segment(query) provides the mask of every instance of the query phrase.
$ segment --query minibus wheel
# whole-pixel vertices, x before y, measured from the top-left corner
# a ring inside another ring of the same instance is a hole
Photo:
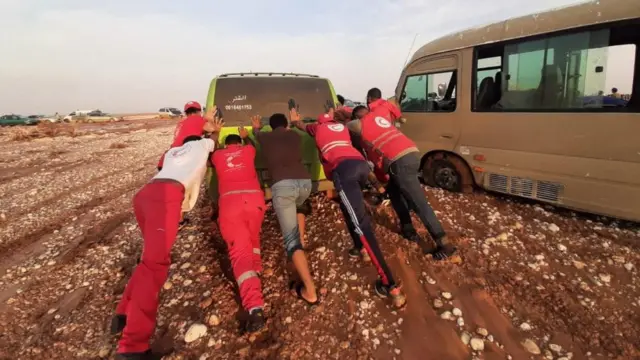
[[[438,153],[429,157],[423,164],[423,177],[426,184],[432,187],[436,187],[453,192],[470,192],[473,188],[473,181],[469,170],[464,161],[453,155],[449,155],[445,153]]]

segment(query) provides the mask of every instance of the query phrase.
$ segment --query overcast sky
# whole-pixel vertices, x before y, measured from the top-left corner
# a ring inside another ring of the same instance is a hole
[[[415,48],[446,33],[575,2],[575,0],[347,0],[304,1],[294,0],[247,0],[243,1],[167,0],[0,0],[0,113],[48,113],[97,108],[110,112],[147,112],[166,106],[180,106],[188,100],[204,101],[210,80],[219,73],[247,71],[273,71],[312,73],[331,78],[337,92],[355,100],[362,100],[368,87],[379,86],[386,96],[391,96],[415,33],[419,34]]]

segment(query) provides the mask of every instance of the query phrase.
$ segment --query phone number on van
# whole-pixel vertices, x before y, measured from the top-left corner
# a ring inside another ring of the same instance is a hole
[[[225,105],[225,110],[252,110],[252,105],[250,104],[246,104],[242,105]]]

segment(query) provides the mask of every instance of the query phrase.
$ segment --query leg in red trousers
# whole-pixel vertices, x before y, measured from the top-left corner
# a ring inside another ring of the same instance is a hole
[[[259,249],[259,240],[256,240],[256,233],[259,234],[265,210],[263,193],[252,195],[236,194],[220,197],[220,212],[219,216],[220,230],[223,238],[227,244],[234,275],[238,285],[243,308],[249,312],[256,308],[262,308],[264,304],[261,287],[261,283],[256,270],[254,246]]]
[[[123,311],[126,316],[126,325],[118,345],[118,353],[140,353],[149,350],[149,342],[154,333],[158,306],[158,295],[167,277],[170,264],[170,251],[177,235],[182,203],[184,196],[184,188],[179,184],[163,182],[154,182],[146,185],[134,198],[134,208],[143,236],[143,248],[142,261],[135,269],[127,286],[123,300],[117,309]]]

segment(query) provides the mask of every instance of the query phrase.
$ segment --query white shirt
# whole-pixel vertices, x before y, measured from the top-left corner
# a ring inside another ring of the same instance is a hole
[[[185,200],[182,207],[183,212],[191,210],[196,203],[202,181],[206,172],[208,158],[210,153],[214,151],[215,147],[215,142],[211,139],[201,139],[203,140],[191,141],[181,146],[170,149],[165,156],[162,170],[155,175],[152,179],[171,179],[180,182],[185,188]]]

